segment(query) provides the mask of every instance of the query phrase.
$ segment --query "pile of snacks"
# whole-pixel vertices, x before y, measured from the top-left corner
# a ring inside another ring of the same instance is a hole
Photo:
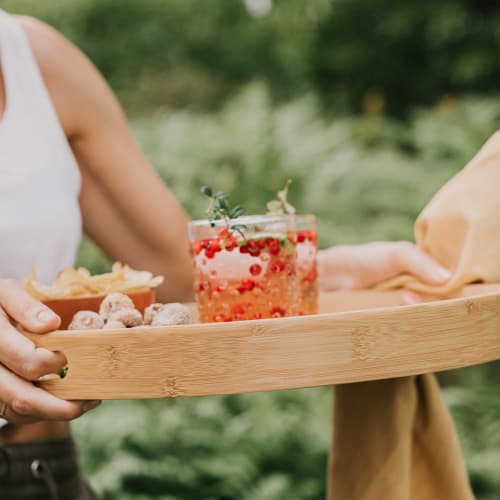
[[[135,270],[119,262],[115,262],[110,273],[91,275],[87,269],[83,268],[74,269],[68,268],[61,271],[52,285],[46,285],[38,281],[34,271],[29,279],[25,281],[24,286],[29,293],[40,301],[60,299],[93,295],[102,295],[114,292],[127,292],[139,290],[146,288],[155,288],[163,282],[163,276],[153,276],[151,272]]]
[[[84,310],[77,312],[74,316],[68,328],[70,330],[77,330],[131,328],[142,326],[163,326],[185,324],[191,324],[193,321],[191,313],[188,307],[183,304],[177,303],[172,303],[166,304],[156,303],[152,304],[145,309],[143,317],[140,311],[136,309],[132,300],[128,296],[121,293],[114,292],[106,296],[100,305],[99,312]]]

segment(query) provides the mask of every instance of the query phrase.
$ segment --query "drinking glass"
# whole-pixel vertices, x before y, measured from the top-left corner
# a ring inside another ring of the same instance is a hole
[[[230,220],[198,220],[190,222],[188,227],[195,275],[195,292],[202,322],[219,322],[291,316],[297,314],[298,295],[297,266],[297,241],[302,238],[297,232],[296,217],[289,215],[260,215],[258,216],[246,216]]]

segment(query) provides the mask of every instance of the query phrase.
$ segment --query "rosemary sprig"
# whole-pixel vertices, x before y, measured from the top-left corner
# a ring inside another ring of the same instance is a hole
[[[277,199],[269,201],[267,204],[268,214],[273,215],[281,215],[288,214],[293,215],[296,211],[294,206],[289,203],[287,199],[288,195],[289,188],[293,180],[289,179],[286,184],[282,190],[278,191],[277,195]]]
[[[210,202],[206,212],[213,228],[216,220],[223,220],[227,229],[238,232],[244,239],[246,239],[242,231],[247,227],[243,224],[233,224],[231,221],[240,217],[245,214],[245,209],[243,206],[239,205],[232,207],[229,202],[229,198],[227,194],[221,191],[215,193],[209,186],[202,186],[199,191],[209,198]]]

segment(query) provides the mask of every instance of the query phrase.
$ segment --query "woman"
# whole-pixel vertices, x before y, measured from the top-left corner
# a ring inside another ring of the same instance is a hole
[[[0,499],[94,499],[93,493],[81,482],[67,422],[98,406],[97,401],[75,402],[61,400],[32,385],[41,375],[55,372],[65,365],[64,356],[35,347],[12,327],[8,317],[19,322],[27,330],[42,334],[58,327],[60,319],[25,292],[16,282],[26,277],[34,264],[44,281],[52,281],[58,269],[73,264],[81,233],[81,226],[109,257],[165,276],[165,286],[159,290],[159,299],[165,301],[190,299],[191,295],[191,272],[187,249],[186,215],[174,197],[145,159],[132,138],[122,111],[103,79],[89,61],[73,46],[53,29],[33,19],[13,17],[0,10],[0,236],[0,414],[8,423],[0,431]],[[450,274],[409,243],[375,243],[370,245],[329,249],[320,255],[321,281],[326,288],[362,288],[403,272],[412,273],[432,284],[443,283]],[[407,296],[408,301],[418,300],[415,296]]]

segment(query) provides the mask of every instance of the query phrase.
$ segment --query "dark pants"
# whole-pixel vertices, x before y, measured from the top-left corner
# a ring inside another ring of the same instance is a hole
[[[74,444],[70,438],[46,441],[6,444],[0,447],[0,500],[94,500],[98,498],[82,478],[80,472]]]

